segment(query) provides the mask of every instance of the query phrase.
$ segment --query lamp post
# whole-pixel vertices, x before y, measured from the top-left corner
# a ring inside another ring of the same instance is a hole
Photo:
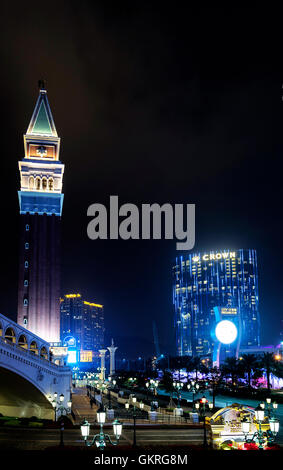
[[[115,388],[116,382],[116,380],[111,381],[111,377],[109,377],[108,380],[109,380],[108,389],[108,409],[110,410],[112,409],[111,396],[111,389],[114,388]]]
[[[72,404],[71,400],[70,399],[67,403],[67,408],[63,406],[64,398],[65,398],[63,393],[59,397],[59,402],[57,402],[57,399],[58,395],[56,391],[53,395],[54,399],[51,403],[54,409],[54,413],[55,423],[57,419],[57,412],[60,411],[62,416],[62,411],[66,411],[66,413],[70,412]],[[63,437],[64,429],[64,422],[62,421],[60,425],[60,446],[64,446],[64,441]],[[52,397],[50,394],[48,398],[51,402]]]
[[[117,441],[112,441],[109,435],[103,432],[103,427],[106,417],[106,413],[102,404],[97,412],[97,421],[100,426],[100,432],[97,434],[89,441],[88,440],[90,429],[90,423],[85,419],[81,425],[81,433],[85,443],[87,446],[91,446],[95,444],[102,452],[106,446],[107,441],[112,445],[118,445],[120,437],[122,433],[122,423],[116,419],[113,423],[113,430],[116,440]]]
[[[146,382],[145,386],[146,384],[147,397],[147,401],[148,399],[148,394],[149,386],[149,382]]]
[[[194,398],[196,393],[198,392],[199,388],[199,384],[197,382],[193,381],[191,381],[191,382],[187,384],[187,389],[192,392],[192,402],[193,404],[192,409],[194,410],[195,407],[194,402]]]
[[[249,440],[248,436],[250,428],[250,421],[246,419],[242,421],[242,429],[245,436],[245,442],[249,443],[257,441],[259,444],[259,450],[263,450],[263,445],[265,441],[264,435],[265,437],[266,435],[267,434],[262,431],[261,424],[264,419],[264,407],[261,402],[255,409],[255,417],[259,427],[258,432],[257,430]]]
[[[131,411],[129,410],[130,406],[128,402],[125,403],[125,407],[128,412],[133,418],[134,429],[133,432],[133,443],[132,447],[136,448],[136,419],[142,416],[142,414],[140,414],[140,416],[137,414],[136,403],[137,400],[136,397],[132,397],[133,406],[133,410]],[[141,401],[140,403],[140,409],[143,410],[144,406],[144,405]]]
[[[264,403],[260,403],[255,409],[255,417],[259,427],[258,431],[255,432],[249,440],[248,436],[250,429],[250,421],[246,419],[242,421],[242,429],[245,436],[245,442],[249,443],[254,442],[258,442],[259,446],[259,450],[263,450],[264,446],[263,445],[266,437],[269,446],[271,444],[275,441],[277,433],[279,432],[279,421],[273,417],[269,419],[269,423],[270,429],[265,432],[262,431],[261,425],[264,419]],[[270,405],[271,403],[271,399],[270,402],[266,402]]]
[[[134,447],[136,447],[136,397],[134,397],[132,398],[133,406],[133,413],[134,429],[133,446]]]
[[[157,390],[159,385],[159,381],[158,380],[150,379],[149,382],[146,383],[147,391],[147,400],[148,398],[148,390],[150,390],[156,397],[157,393]],[[153,401],[151,401],[151,411],[155,411],[153,404]]]
[[[181,408],[180,405],[181,395],[181,391],[183,387],[184,384],[181,382],[173,382],[173,386],[177,393],[177,398],[178,402],[177,404],[177,408]]]
[[[57,412],[60,411],[62,415],[62,411],[66,411],[66,413],[70,412],[70,411],[72,404],[71,400],[70,399],[67,403],[67,408],[62,405],[63,404],[65,398],[63,393],[59,397],[59,402],[57,402],[57,399],[58,395],[56,391],[53,395],[54,398],[52,402],[51,403],[54,409],[54,413],[55,421],[56,423],[57,417]],[[50,401],[51,399],[52,401],[52,397],[51,395],[48,397]]]
[[[206,414],[206,404],[208,404],[210,410],[214,409],[213,408],[213,403],[208,402],[208,401],[204,395],[200,400],[200,402],[196,403],[195,406],[196,410],[200,412],[199,413],[200,419],[203,419],[203,427],[204,431],[203,440],[203,447],[206,449],[208,446],[207,440],[206,425],[206,420],[205,422]]]
[[[136,380],[136,378],[131,377],[128,379],[130,388],[133,390]]]
[[[275,402],[272,403],[272,401],[270,397],[268,397],[266,398],[267,408],[267,413],[269,418],[271,418],[272,414],[274,415],[275,414],[275,410],[276,410],[278,406],[279,405]],[[272,407],[273,409],[273,414],[272,411]]]
[[[279,431],[279,420],[275,419],[276,418],[272,418],[269,420],[270,428],[267,432],[268,445],[272,444],[274,442]]]
[[[148,389],[155,395],[157,395],[157,389],[159,385],[159,381],[158,380],[150,379],[149,382],[146,383],[147,391]]]
[[[64,446],[63,434],[64,432],[64,423],[65,422],[61,421],[60,430],[60,445],[61,447]]]

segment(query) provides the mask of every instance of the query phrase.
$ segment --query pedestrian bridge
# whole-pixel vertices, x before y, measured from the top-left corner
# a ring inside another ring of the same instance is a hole
[[[22,416],[27,417],[36,416],[42,418],[54,419],[54,410],[48,397],[57,391],[58,396],[64,394],[64,400],[60,405],[66,408],[71,396],[71,369],[67,366],[58,365],[51,361],[49,349],[50,347],[49,343],[19,325],[0,313],[0,413],[7,416]]]

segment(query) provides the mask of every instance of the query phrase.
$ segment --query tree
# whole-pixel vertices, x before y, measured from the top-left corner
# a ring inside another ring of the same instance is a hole
[[[170,362],[171,370],[178,370],[179,372],[179,382],[180,380],[180,373],[181,369],[187,369],[187,365],[190,358],[188,357],[190,356],[176,356],[170,358]]]
[[[243,355],[240,361],[239,365],[243,372],[247,374],[248,380],[248,387],[251,388],[251,379],[253,371],[258,368],[259,365],[257,357],[253,354],[243,354]]]
[[[209,370],[205,364],[204,364],[199,356],[195,356],[192,360],[192,369],[195,373],[195,380],[199,379],[198,378],[198,372],[204,373],[208,373],[208,369]]]
[[[241,372],[238,359],[234,357],[228,357],[223,364],[221,368],[221,369],[223,376],[227,377],[231,377],[232,382],[232,386],[235,387],[237,383],[237,381],[241,374]]]
[[[280,367],[276,360],[275,359],[273,353],[267,352],[265,352],[262,357],[260,363],[261,367],[262,367],[266,374],[267,380],[267,389],[270,394],[271,387],[270,380],[270,374],[272,373],[276,374],[280,373]]]
[[[172,373],[168,371],[164,371],[162,379],[160,382],[160,384],[164,389],[167,392],[172,392],[173,390],[173,377]]]
[[[212,391],[213,403],[213,408],[215,408],[215,397],[217,396],[219,388],[220,388],[222,381],[223,378],[222,371],[216,367],[211,367],[208,374],[209,382],[209,384]]]

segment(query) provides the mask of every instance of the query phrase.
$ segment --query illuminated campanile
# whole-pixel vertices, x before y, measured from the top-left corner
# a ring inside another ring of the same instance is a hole
[[[20,241],[19,278],[18,297],[18,323],[49,342],[56,342],[60,340],[60,225],[63,202],[62,186],[64,166],[59,159],[60,142],[51,112],[44,83],[39,81],[39,94],[31,120],[24,138],[24,146],[25,156],[19,163],[21,189],[18,191],[20,210],[20,228],[21,232]]]

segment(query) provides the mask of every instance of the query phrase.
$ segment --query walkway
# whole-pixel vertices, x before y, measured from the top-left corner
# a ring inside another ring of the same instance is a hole
[[[77,424],[83,421],[84,417],[92,424],[96,419],[96,415],[97,405],[93,404],[92,409],[90,405],[90,400],[88,396],[87,397],[87,392],[86,388],[74,388],[72,395],[72,411],[75,417],[75,423]]]

